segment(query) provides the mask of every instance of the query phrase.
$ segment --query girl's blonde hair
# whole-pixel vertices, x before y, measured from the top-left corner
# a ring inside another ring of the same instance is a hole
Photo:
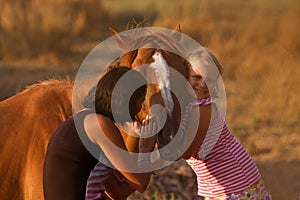
[[[222,77],[223,71],[223,67],[218,60],[215,55],[208,50],[204,48],[200,48],[191,52],[187,58],[187,64],[189,68],[190,69],[192,69],[197,72],[199,72],[199,71],[192,63],[198,62],[200,59],[202,63],[210,67],[217,68],[219,73],[218,76],[217,78],[216,76],[216,81],[218,80],[221,75]],[[218,98],[219,88],[217,83],[215,89],[212,93],[211,96],[214,98]],[[190,70],[187,72],[189,72],[190,75]]]
[[[214,54],[208,50],[204,48],[201,48],[194,50],[189,54],[187,58],[188,64],[188,66],[194,69],[193,65],[191,64],[196,58],[196,60],[200,59],[206,64],[213,67],[216,66],[218,70],[220,75],[224,74],[223,73],[223,67],[218,60]]]

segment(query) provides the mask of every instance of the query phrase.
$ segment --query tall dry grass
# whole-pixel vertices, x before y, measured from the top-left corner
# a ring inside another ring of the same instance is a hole
[[[26,0],[28,1],[18,0],[11,1],[5,0],[1,0],[0,3],[0,43],[0,58],[9,57],[18,58],[35,56],[53,51],[58,52],[64,52],[64,43],[71,38],[74,40],[79,37],[84,33],[92,31],[95,32],[105,20],[106,12],[102,7],[101,1],[93,0],[79,1],[81,0],[48,0],[44,1],[36,0]]]
[[[300,83],[300,38],[299,32],[300,4],[298,0],[254,0],[250,1],[234,0],[188,0],[184,1],[176,0],[150,0],[140,1],[128,0],[124,1],[118,0],[43,0],[0,0],[0,58],[4,64],[29,57],[41,64],[55,60],[57,55],[62,57],[56,61],[57,65],[63,64],[70,58],[76,62],[84,58],[75,53],[80,51],[84,56],[98,43],[110,36],[108,29],[109,25],[119,31],[125,30],[126,23],[134,18],[138,21],[147,18],[144,26],[154,26],[171,28],[180,22],[183,32],[214,52],[224,66],[224,80],[227,96],[227,113],[226,118],[231,129],[265,173],[266,182],[270,185],[274,199],[297,199],[299,191],[299,181],[293,179],[300,176],[300,139],[299,135],[300,125],[300,112],[298,87]],[[9,74],[12,68],[2,69],[0,73]],[[49,55],[48,60],[38,59],[42,55]],[[18,79],[23,80],[27,77],[20,74]],[[28,74],[33,75],[33,67]],[[12,80],[7,75],[7,82]],[[11,82],[10,85],[19,85]],[[270,175],[267,169],[271,169]]]

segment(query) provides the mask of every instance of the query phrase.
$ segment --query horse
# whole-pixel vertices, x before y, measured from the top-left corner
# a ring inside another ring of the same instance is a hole
[[[49,80],[33,85],[4,101],[0,102],[0,126],[2,131],[0,135],[0,175],[1,179],[0,186],[0,195],[2,200],[21,199],[31,200],[40,199],[44,199],[42,185],[43,163],[48,142],[57,127],[65,120],[72,115],[74,98],[73,91],[74,82],[68,81]],[[125,65],[134,68],[144,64],[149,64],[154,62],[153,55],[158,52],[163,56],[169,67],[174,69],[185,77],[188,75],[188,69],[184,59],[180,56],[173,52],[164,50],[164,45],[171,49],[181,49],[173,40],[180,39],[180,25],[174,29],[174,34],[171,39],[169,36],[159,33],[154,33],[147,36],[128,41],[128,38],[124,37],[111,28],[110,30],[119,47],[125,52],[114,62],[107,66],[106,71],[111,68]],[[161,92],[158,85],[152,85],[148,90],[143,108],[139,115],[143,117],[149,112],[150,102],[152,94]],[[165,146],[168,142],[163,140],[174,135],[172,119],[173,116],[169,116],[160,138],[160,144]],[[120,130],[128,151],[138,152],[138,138],[134,139],[128,137],[124,130]],[[87,95],[87,90],[82,89],[78,95],[81,99]],[[175,104],[174,109],[178,109],[177,101],[173,94],[172,95]],[[77,109],[81,109],[80,103]],[[148,46],[145,44],[153,44]]]

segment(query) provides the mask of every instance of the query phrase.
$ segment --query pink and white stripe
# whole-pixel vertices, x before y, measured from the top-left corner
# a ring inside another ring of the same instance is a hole
[[[242,191],[256,183],[261,177],[261,175],[253,161],[246,151],[230,132],[219,110],[217,117],[211,121],[210,125],[205,138],[197,154],[186,161],[196,173],[198,186],[198,195],[206,197],[214,197],[226,194],[237,193]],[[198,101],[192,102],[191,106],[203,105],[207,105],[214,102],[210,99],[205,99]],[[190,110],[193,108],[186,108]]]

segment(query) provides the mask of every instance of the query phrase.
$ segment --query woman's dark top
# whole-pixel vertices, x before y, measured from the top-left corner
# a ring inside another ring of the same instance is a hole
[[[61,124],[52,137],[48,145],[44,165],[44,178],[43,183],[45,200],[84,200],[85,198],[86,186],[87,180],[91,171],[94,168],[98,161],[99,153],[101,151],[99,147],[90,141],[83,127],[83,121],[86,116],[94,111],[89,110],[83,110],[71,117]],[[86,149],[85,145],[89,145],[89,149],[92,149],[93,153],[97,153],[99,151],[96,158]]]

